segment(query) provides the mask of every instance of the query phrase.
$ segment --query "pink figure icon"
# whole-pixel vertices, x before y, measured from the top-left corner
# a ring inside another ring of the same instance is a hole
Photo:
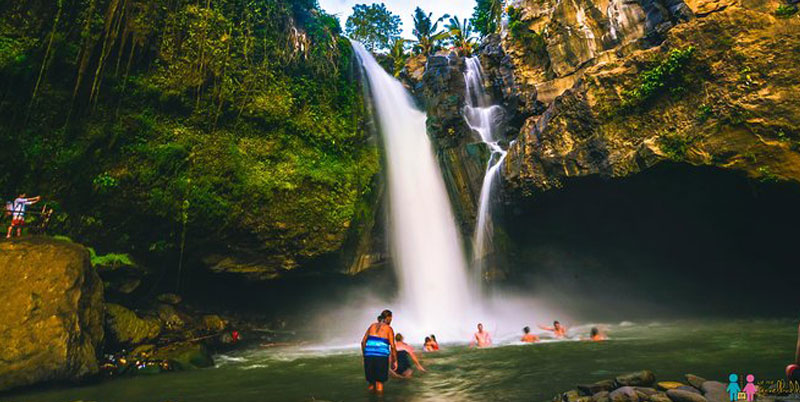
[[[746,393],[748,402],[752,402],[754,399],[754,397],[757,392],[757,388],[755,384],[753,383],[754,381],[754,377],[751,373],[746,376],[747,383],[744,388],[743,391]]]

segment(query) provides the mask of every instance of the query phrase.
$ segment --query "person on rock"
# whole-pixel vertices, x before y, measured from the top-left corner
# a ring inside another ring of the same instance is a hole
[[[368,391],[383,394],[383,385],[388,379],[390,366],[393,370],[397,368],[397,350],[395,342],[395,335],[391,326],[392,318],[392,312],[389,310],[385,310],[377,317],[377,322],[370,325],[362,338],[361,345],[366,380],[369,384]]]
[[[523,335],[520,341],[524,343],[534,343],[539,341],[540,340],[538,336],[530,332],[530,327],[527,326],[523,328]]]
[[[552,332],[555,338],[565,338],[567,335],[567,328],[560,324],[557,320],[553,322],[553,326],[549,327],[541,325],[539,325],[539,328]]]
[[[399,332],[395,337],[395,343],[397,350],[397,362],[396,369],[392,370],[392,373],[399,378],[410,378],[413,374],[412,363],[419,370],[422,372],[426,371],[417,358],[415,354],[412,346],[404,342],[404,337]]]
[[[484,347],[488,347],[492,345],[492,341],[491,336],[488,331],[484,331],[483,323],[478,323],[477,326],[478,331],[474,335],[473,339],[470,343],[470,346],[476,346],[480,348]]]
[[[25,211],[28,205],[32,205],[40,201],[41,197],[39,196],[27,198],[25,193],[21,193],[13,202],[12,207],[12,221],[8,229],[6,238],[10,240],[14,228],[17,228],[17,237],[21,236],[22,227],[25,223]]]

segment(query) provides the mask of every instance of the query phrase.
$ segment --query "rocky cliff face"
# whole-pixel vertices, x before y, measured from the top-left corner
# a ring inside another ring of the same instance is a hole
[[[797,102],[800,80],[795,68],[800,62],[800,17],[779,18],[774,13],[782,1],[700,1],[687,2],[694,15],[691,21],[681,23],[664,33],[664,42],[654,48],[616,52],[613,58],[592,59],[593,66],[583,67],[574,85],[552,101],[544,115],[528,119],[517,142],[511,147],[504,172],[510,186],[526,192],[562,186],[567,178],[590,175],[617,177],[633,174],[665,160],[744,171],[750,176],[765,181],[789,180],[800,181],[800,109]],[[549,71],[557,77],[578,66],[590,52],[569,53],[558,50],[572,48],[559,39],[548,37]],[[645,38],[649,24],[645,24],[633,37]],[[520,69],[525,69],[525,62],[515,59]]]
[[[103,342],[103,284],[89,263],[89,254],[85,248],[68,242],[40,239],[0,243],[0,303],[3,307],[0,315],[0,390],[47,381],[75,380],[98,371],[97,357]]]
[[[540,101],[548,103],[570,86],[581,76],[584,69],[599,62],[614,60],[637,49],[649,47],[659,44],[665,34],[673,25],[692,18],[692,13],[682,0],[567,0],[520,0],[509,6],[509,22],[503,36],[503,44],[506,51],[514,61],[516,81],[528,92],[538,89]]]

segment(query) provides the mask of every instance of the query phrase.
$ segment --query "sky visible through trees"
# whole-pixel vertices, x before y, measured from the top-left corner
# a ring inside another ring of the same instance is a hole
[[[445,14],[456,15],[460,18],[471,18],[476,4],[475,0],[417,0],[413,1],[401,0],[319,0],[319,4],[326,12],[338,16],[344,30],[344,25],[347,19],[353,12],[353,6],[359,4],[384,3],[389,11],[401,17],[402,23],[401,27],[403,37],[407,39],[412,39],[413,20],[412,16],[416,7],[420,7],[427,12],[430,12],[437,17]]]

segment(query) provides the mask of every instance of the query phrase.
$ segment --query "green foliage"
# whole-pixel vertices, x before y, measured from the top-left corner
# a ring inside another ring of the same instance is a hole
[[[508,7],[508,18],[509,20],[508,27],[512,37],[515,41],[530,50],[531,54],[540,59],[547,56],[546,45],[543,35],[531,30],[526,22],[522,20],[522,10],[512,7]]]
[[[419,7],[417,7],[413,16],[414,26],[412,33],[417,39],[414,48],[415,52],[428,56],[441,48],[440,44],[444,40],[449,38],[450,34],[447,30],[438,31],[438,24],[450,16],[446,14],[435,21],[432,20],[432,13],[427,14]]]
[[[796,5],[781,4],[777,8],[774,14],[778,17],[783,18],[787,18],[797,13],[798,9]]]
[[[660,62],[655,66],[642,72],[635,87],[623,92],[623,101],[621,106],[623,110],[628,111],[645,106],[664,92],[668,91],[674,95],[678,95],[686,91],[686,85],[685,74],[696,48],[691,46],[684,49],[672,49],[664,60]]]
[[[0,82],[7,84],[0,102],[0,150],[15,150],[4,154],[0,188],[42,189],[47,200],[57,200],[62,207],[53,221],[54,229],[98,248],[134,253],[138,261],[153,258],[175,260],[184,222],[188,256],[237,243],[311,258],[337,249],[378,168],[377,148],[367,142],[363,126],[363,99],[351,73],[353,56],[349,41],[339,36],[338,20],[316,8],[316,1],[260,0],[199,2],[178,0],[166,5],[156,1],[74,0],[64,6],[36,105],[28,108],[58,9],[55,2],[14,2],[0,7]],[[112,6],[124,3],[130,6],[122,12]]]
[[[450,18],[446,28],[449,32],[450,40],[453,46],[461,57],[471,57],[474,50],[477,38],[473,37],[473,29],[471,24],[467,19],[461,20],[456,16]]]
[[[472,24],[479,33],[483,36],[489,35],[497,32],[501,24],[504,5],[504,0],[477,0],[471,20]]]
[[[345,28],[346,32],[349,37],[362,43],[368,51],[388,50],[396,40],[400,38],[400,29],[401,21],[400,17],[390,12],[383,3],[370,5],[362,4],[353,6],[353,14],[347,19]]]
[[[399,76],[399,75],[405,67],[405,64],[409,56],[406,51],[406,39],[399,38],[394,41],[390,50],[389,55],[392,61],[392,70],[395,77]]]
[[[93,267],[102,267],[115,268],[123,266],[131,266],[136,265],[133,260],[133,259],[129,254],[119,253],[110,253],[103,255],[98,255],[93,247],[87,247],[90,253],[91,263]]]
[[[664,135],[658,138],[658,143],[660,148],[671,160],[678,161],[684,160],[690,147],[694,143],[695,139],[691,137],[681,135],[676,133],[674,134],[670,134]]]
[[[705,123],[709,118],[713,116],[714,112],[711,106],[706,104],[702,104],[698,109],[696,115],[696,119],[701,123]]]
[[[109,192],[118,186],[118,180],[116,179],[107,172],[103,172],[95,177],[93,180],[93,186],[96,192],[103,194]]]
[[[776,183],[780,181],[780,177],[773,173],[769,167],[770,166],[762,166],[757,169],[759,176],[759,180],[763,183]]]

